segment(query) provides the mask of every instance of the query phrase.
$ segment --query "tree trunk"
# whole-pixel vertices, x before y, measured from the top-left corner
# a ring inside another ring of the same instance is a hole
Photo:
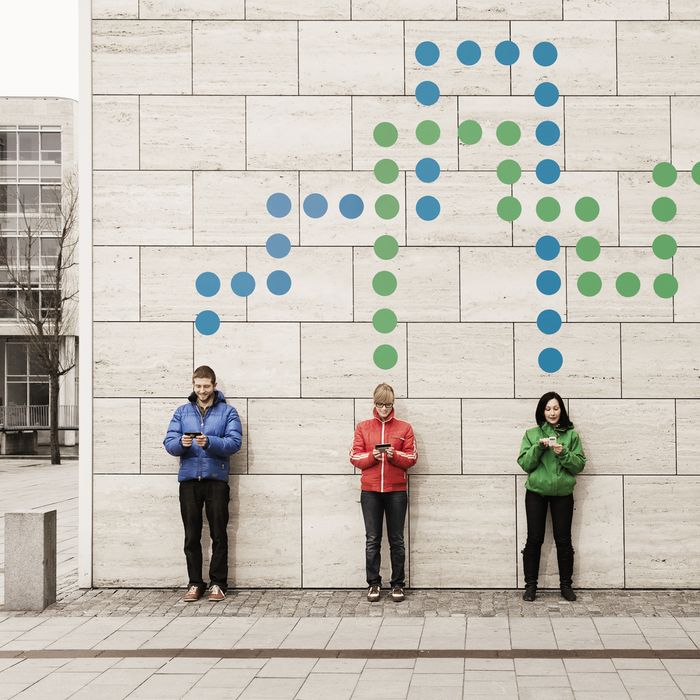
[[[52,465],[61,465],[61,459],[59,441],[59,377],[53,372],[49,376],[50,386],[50,399],[49,414],[51,461]]]

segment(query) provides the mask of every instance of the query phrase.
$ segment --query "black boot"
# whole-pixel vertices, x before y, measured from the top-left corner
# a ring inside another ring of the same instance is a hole
[[[570,602],[574,602],[577,598],[572,586],[572,580],[574,561],[574,550],[569,541],[568,543],[557,544],[557,556],[559,572],[561,597]]]
[[[535,600],[537,596],[537,584],[526,584],[525,589],[523,595],[523,601],[531,602]]]
[[[561,595],[566,601],[573,602],[577,600],[577,597],[571,586],[565,586],[563,585],[560,587]]]
[[[523,596],[523,600],[531,602],[535,600],[537,592],[537,587],[539,567],[540,562],[541,546],[527,544],[522,551],[523,559],[523,571],[525,582],[525,590]]]

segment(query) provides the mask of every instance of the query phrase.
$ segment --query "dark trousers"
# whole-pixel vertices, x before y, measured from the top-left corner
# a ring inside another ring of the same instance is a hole
[[[188,587],[196,584],[202,591],[208,588],[202,577],[202,554],[201,539],[203,520],[202,512],[204,507],[209,527],[212,543],[212,552],[209,570],[209,577],[212,585],[217,584],[225,593],[227,589],[228,567],[228,549],[227,528],[229,516],[228,509],[230,489],[227,482],[212,479],[180,481],[180,507],[185,533],[184,549],[187,565],[189,581]]]
[[[384,517],[386,514],[387,529],[392,569],[391,578],[391,587],[400,586],[405,587],[405,561],[404,526],[408,500],[406,491],[387,492],[383,493],[366,491],[362,490],[361,495],[361,502],[366,534],[366,572],[368,585],[381,585],[381,577],[380,573],[382,529]]]
[[[572,583],[574,556],[571,538],[571,528],[574,505],[573,495],[563,496],[543,496],[526,490],[527,543],[522,551],[524,576],[526,585],[537,585],[541,550],[545,532],[547,510],[549,505],[552,518],[553,535],[556,546],[560,585],[570,587]]]

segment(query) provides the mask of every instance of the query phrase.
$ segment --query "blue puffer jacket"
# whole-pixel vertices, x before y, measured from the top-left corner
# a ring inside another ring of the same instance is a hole
[[[241,423],[236,409],[228,404],[223,394],[216,389],[214,402],[203,418],[196,401],[196,396],[193,392],[188,398],[188,403],[176,408],[163,443],[167,452],[180,458],[178,481],[209,479],[228,481],[229,473],[229,457],[240,449],[242,441]],[[200,447],[194,442],[190,448],[183,447],[181,439],[185,432],[201,432],[207,436],[208,442],[205,448]]]

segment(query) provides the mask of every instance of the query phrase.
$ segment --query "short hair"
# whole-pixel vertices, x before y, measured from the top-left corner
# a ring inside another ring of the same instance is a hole
[[[547,421],[544,414],[546,405],[550,400],[555,399],[558,401],[561,412],[559,421],[557,425],[563,429],[567,429],[573,427],[564,403],[560,395],[553,391],[551,391],[546,393],[539,399],[536,410],[535,415],[537,425],[540,426]]]
[[[389,385],[385,383],[380,383],[375,389],[373,394],[373,398],[375,403],[394,403],[394,392],[393,388]]]
[[[212,384],[216,384],[216,376],[214,371],[210,366],[203,365],[196,368],[193,373],[192,378],[193,382],[195,378],[207,378],[211,379]]]

